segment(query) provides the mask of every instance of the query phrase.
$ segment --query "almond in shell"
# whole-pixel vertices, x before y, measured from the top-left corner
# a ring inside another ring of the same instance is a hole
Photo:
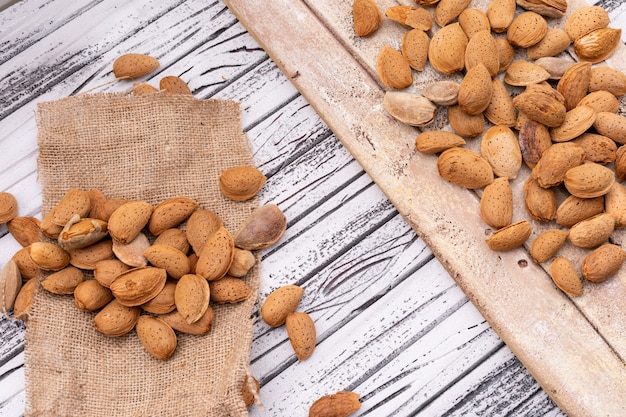
[[[305,312],[295,312],[289,314],[286,319],[285,323],[287,334],[298,361],[302,361],[307,359],[313,354],[316,343],[316,330],[314,322],[310,315]]]
[[[359,398],[359,394],[349,391],[339,391],[335,393],[323,396],[313,402],[309,410],[309,417],[320,417],[324,416],[333,417],[347,417],[360,409],[361,405]]]
[[[589,85],[589,92],[600,91],[607,91],[618,97],[626,94],[626,74],[619,70],[608,66],[598,66],[591,69],[591,77]]]
[[[141,310],[139,307],[128,307],[121,304],[114,298],[95,315],[94,320],[94,325],[97,331],[107,336],[118,337],[128,333],[134,328],[140,316]]]
[[[171,311],[170,313],[159,315],[160,318],[174,329],[179,332],[194,335],[202,335],[206,334],[211,330],[214,316],[214,312],[211,306],[209,305],[203,316],[193,323],[189,324],[181,314],[179,311],[175,310]]]
[[[588,34],[597,29],[606,28],[610,23],[610,17],[607,11],[603,8],[599,6],[595,6],[587,5],[579,8],[572,12],[565,22],[564,29],[569,36],[571,41],[574,41],[583,36]]]
[[[124,272],[129,270],[130,266],[127,265],[117,259],[105,259],[95,263],[93,271],[94,278],[103,286],[109,288],[114,279],[118,276]]]
[[[32,303],[36,292],[40,282],[36,279],[30,279],[23,284],[16,297],[13,306],[13,313],[14,317],[25,322],[28,321]]]
[[[486,14],[481,9],[475,8],[467,8],[462,11],[458,17],[458,21],[467,37],[470,41],[472,37],[479,32],[484,31],[491,31],[491,26]]]
[[[177,226],[184,222],[200,204],[194,200],[186,197],[173,197],[165,200],[158,204],[151,213],[148,224],[148,229],[152,235],[157,236],[166,230]]]
[[[246,275],[254,266],[257,261],[255,255],[251,251],[238,248],[234,248],[234,254],[233,261],[231,265],[227,274],[234,277],[242,277]]]
[[[129,53],[120,56],[113,62],[113,72],[116,78],[121,79],[133,79],[141,77],[150,73],[160,66],[159,61],[155,58],[148,55],[135,53]]]
[[[523,190],[524,194],[524,202],[528,213],[532,219],[542,222],[548,222],[552,220],[556,217],[557,205],[557,200],[555,190],[552,188],[545,188],[541,187],[535,178],[529,177],[524,184]]]
[[[434,154],[442,152],[453,147],[460,147],[466,143],[462,137],[454,133],[441,130],[431,130],[420,133],[415,139],[416,149],[420,152],[426,154]]]
[[[598,133],[607,137],[619,144],[626,144],[626,117],[610,112],[601,112],[596,114],[596,118],[594,122],[593,126]]]
[[[581,198],[569,195],[558,207],[555,220],[558,225],[570,228],[577,223],[600,213],[604,210],[604,197],[588,198]]]
[[[476,115],[482,113],[487,108],[490,103],[493,90],[492,80],[488,69],[482,63],[478,63],[473,67],[468,69],[465,76],[460,84],[458,96],[458,105],[467,113],[471,115]]]
[[[253,250],[257,250],[267,248],[279,241],[285,232],[287,225],[286,217],[278,206],[274,204],[266,204],[253,211],[244,221],[239,227],[233,237],[234,241],[234,245],[242,249]]]
[[[588,281],[596,283],[603,282],[617,273],[623,265],[626,255],[620,246],[607,243],[595,249],[588,255],[583,260],[581,269],[583,277]]]
[[[555,127],[559,126],[563,123],[567,111],[565,105],[552,95],[545,91],[531,90],[527,90],[514,98],[513,103],[516,109],[525,115],[530,119],[549,127]]]
[[[112,239],[104,239],[87,247],[68,251],[70,256],[70,264],[78,268],[89,270],[94,270],[96,263],[102,260],[114,259]]]
[[[13,308],[16,298],[22,287],[22,278],[16,262],[14,260],[10,259],[0,271],[0,311],[5,314]]]
[[[78,189],[69,189],[58,204],[54,208],[52,223],[58,226],[64,227],[77,213],[81,219],[87,217],[90,211],[90,206],[91,202],[88,192]]]
[[[159,82],[159,87],[161,91],[167,94],[176,94],[191,95],[192,92],[187,83],[178,76],[166,76],[161,78]]]
[[[498,78],[494,78],[492,81],[492,90],[491,99],[487,107],[484,112],[484,116],[494,125],[506,126],[511,127],[515,125],[517,117],[517,110],[513,104],[513,100],[510,95],[503,82]]]
[[[458,93],[460,84],[454,81],[443,80],[441,81],[436,81],[425,86],[421,94],[435,104],[443,106],[451,106],[457,104],[458,100]]]
[[[538,84],[549,79],[551,74],[543,68],[533,63],[526,61],[513,61],[506,71],[503,79],[506,84],[513,86],[519,86],[523,87],[535,84]]]
[[[572,296],[578,296],[582,295],[583,291],[582,281],[571,260],[564,257],[558,257],[550,264],[550,275],[555,285],[565,293]]]
[[[507,38],[510,43],[521,48],[528,48],[540,42],[545,36],[548,30],[547,20],[539,14],[531,11],[526,11],[516,16],[507,30]]]
[[[587,34],[576,39],[573,44],[574,53],[581,61],[585,61],[593,63],[598,63],[603,61],[613,54],[621,42],[621,29],[606,27],[608,28],[597,29]]]
[[[433,19],[429,11],[421,7],[408,6],[404,5],[400,5],[398,6],[392,6],[387,8],[385,12],[385,16],[390,19],[407,27],[417,29],[424,32],[429,32],[432,28],[432,23]]]
[[[186,254],[171,246],[165,245],[152,245],[143,252],[143,256],[147,259],[150,264],[158,268],[165,269],[171,278],[178,279],[190,272],[190,264]]]
[[[529,167],[533,169],[541,157],[545,150],[549,148],[552,144],[552,142],[549,129],[544,125],[536,121],[529,119],[520,126],[518,134],[518,138],[523,161]]]
[[[30,256],[30,245],[17,251],[11,258],[16,264],[23,280],[26,281],[35,278],[39,277],[41,270],[38,265],[34,262]]]
[[[447,25],[443,27],[434,34],[430,42],[428,52],[428,60],[435,70],[443,74],[451,74],[463,70],[465,66],[465,51],[469,40],[458,22]]]
[[[617,152],[617,146],[615,142],[609,138],[605,137],[605,136],[593,133],[584,133],[572,141],[582,147],[585,151],[585,161],[593,162],[602,164],[606,164],[615,161]]]
[[[122,305],[129,306],[139,306],[147,302],[161,292],[167,280],[167,274],[164,269],[148,266],[147,267],[135,268],[122,273],[110,284],[110,288],[114,296]]]
[[[521,7],[526,10],[533,11],[547,17],[554,18],[559,18],[564,16],[567,10],[568,5],[567,0],[517,0],[517,4]]]
[[[218,280],[210,282],[210,295],[211,301],[220,304],[227,304],[238,303],[249,298],[252,293],[251,289],[241,278],[226,276]]]
[[[383,107],[388,113],[396,119],[406,124],[413,126],[424,126],[432,123],[437,112],[437,107],[425,97],[421,95],[407,92],[393,91],[387,91],[384,96],[383,101]]]
[[[471,115],[463,110],[459,105],[448,107],[448,120],[454,132],[460,136],[466,138],[471,138],[479,136],[484,131],[485,125],[485,118],[483,114]]]
[[[223,278],[231,266],[234,256],[234,250],[235,244],[232,236],[225,227],[222,226],[213,234],[205,244],[198,258],[195,268],[196,274],[200,275],[210,281]]]
[[[187,239],[186,234],[183,230],[176,228],[171,228],[164,231],[155,239],[154,244],[157,245],[165,245],[173,247],[179,250],[187,255],[190,249],[190,245]]]
[[[136,82],[134,83],[133,84],[133,94],[136,95],[146,95],[156,93],[160,92],[159,91],[159,90],[153,86],[145,82]]]
[[[587,131],[591,127],[592,127],[596,119],[596,112],[591,106],[577,106],[567,112],[561,126],[550,128],[550,134],[553,142],[563,142],[571,140],[578,137]]]
[[[176,307],[187,323],[191,324],[200,319],[204,314],[209,305],[211,293],[209,285],[206,279],[199,275],[193,274],[186,274],[181,277],[176,284],[174,296]]]
[[[17,242],[24,247],[29,246],[32,242],[42,241],[42,233],[40,227],[41,222],[37,218],[30,216],[17,216],[6,223],[7,229]]]
[[[585,156],[583,148],[571,142],[565,142],[561,143],[556,143],[546,149],[532,171],[532,175],[538,182],[540,186],[546,188],[556,186],[563,182],[566,172],[570,169],[583,163]]]
[[[101,285],[94,279],[88,279],[90,280],[85,280],[79,283],[74,290],[74,300],[77,307],[82,310],[89,311],[95,311],[107,305],[113,298],[111,290]]]
[[[522,162],[522,158],[521,151],[517,137],[510,127],[504,126],[492,126],[484,133],[480,143],[480,152],[482,156],[491,166],[495,175],[512,179],[516,178],[520,170]]]
[[[560,249],[562,248],[566,241],[569,232],[559,229],[548,229],[534,239],[530,247],[530,254],[534,261],[538,263],[542,263],[547,261],[557,254]]]
[[[562,94],[565,99],[565,105],[567,110],[570,110],[577,106],[581,99],[587,95],[592,74],[591,64],[587,62],[581,62],[574,64],[567,69],[557,84],[557,90]]]
[[[501,177],[495,179],[492,183],[486,186],[481,196],[479,208],[481,217],[486,224],[493,228],[498,229],[502,228],[511,224],[513,216],[513,193],[509,181],[506,177]]]
[[[212,235],[220,229],[223,225],[222,221],[218,215],[212,211],[204,209],[200,209],[193,212],[187,221],[185,231],[187,239],[193,250],[198,256],[201,252],[203,247]]]
[[[153,209],[152,205],[144,201],[130,201],[123,204],[114,211],[111,215],[108,222],[109,233],[113,239],[123,244],[128,243],[134,239],[149,222]]]
[[[616,221],[612,214],[606,213],[601,213],[589,218],[581,221],[572,226],[569,233],[569,239],[572,244],[577,247],[587,249],[592,249],[597,247],[606,242],[614,230],[615,229]]]
[[[295,285],[284,285],[272,291],[266,298],[261,307],[261,316],[265,323],[273,327],[277,327],[284,324],[288,315],[295,312],[301,300],[304,290],[302,287]]]
[[[517,5],[515,0],[494,0],[489,3],[486,12],[491,27],[494,32],[499,33],[506,32],[514,19]]]
[[[376,31],[382,22],[382,15],[376,4],[373,0],[354,0],[352,7],[353,20],[353,24],[356,36],[361,37],[365,37],[370,35]]]
[[[409,87],[413,82],[412,70],[410,66],[407,58],[398,51],[389,45],[385,45],[378,54],[377,61],[377,70],[381,81],[388,87],[396,89],[403,89]]]
[[[498,230],[486,240],[487,246],[494,251],[509,251],[519,247],[525,243],[532,233],[532,226],[528,220],[522,220]]]
[[[616,96],[612,93],[606,90],[598,90],[592,92],[588,94],[579,101],[578,106],[586,105],[593,108],[596,113],[607,112],[613,113],[617,113],[620,107],[620,103]]]
[[[528,48],[527,53],[528,59],[535,60],[544,57],[553,57],[564,51],[570,46],[571,42],[570,38],[564,30],[559,28],[552,29],[548,29],[543,39],[534,45]]]
[[[115,240],[112,241],[112,250],[118,260],[131,267],[142,267],[147,265],[148,261],[144,254],[144,253],[151,245],[147,236],[143,233],[139,233],[133,240],[127,243],[121,243]]]
[[[168,359],[175,351],[177,344],[177,340],[176,335],[172,327],[160,318],[152,316],[143,315],[138,318],[135,328],[140,341],[148,353],[157,359],[162,360]]]
[[[54,294],[64,295],[73,294],[76,288],[85,278],[83,271],[73,266],[69,266],[61,270],[51,274],[44,278],[41,282],[42,288]]]
[[[177,283],[168,280],[162,290],[153,298],[147,302],[141,305],[141,309],[152,314],[167,314],[176,309],[175,294]]]
[[[605,200],[605,211],[613,217],[615,221],[615,228],[626,227],[626,188],[620,182],[615,182],[612,186],[608,193],[604,196]]]
[[[499,69],[498,73],[505,72],[510,66],[512,64],[515,57],[515,50],[513,46],[503,37],[499,37],[495,39],[498,53]]]
[[[434,14],[434,19],[437,24],[442,27],[446,26],[448,24],[457,18],[469,5],[471,1],[469,0],[440,0],[435,7]]]
[[[34,263],[41,269],[47,271],[58,271],[66,267],[70,262],[70,254],[60,247],[52,243],[44,242],[34,242],[29,247],[29,254]]]
[[[605,195],[609,191],[615,180],[615,173],[609,168],[600,164],[589,162],[578,166],[573,167],[566,171],[564,178],[564,184],[567,190],[574,196],[582,198],[593,198]]]
[[[471,189],[481,188],[490,184],[494,179],[494,174],[491,165],[481,156],[470,149],[455,147],[442,152],[437,161],[437,165],[440,176],[446,180],[464,188]]]
[[[18,204],[16,199],[14,195],[10,193],[6,192],[0,192],[0,224],[6,223],[13,219],[17,215],[18,211]]]
[[[428,47],[430,40],[426,32],[419,29],[413,29],[406,32],[402,39],[401,48],[402,54],[406,57],[411,68],[415,69],[417,71],[423,71],[426,65],[428,58]]]
[[[238,166],[224,170],[221,174],[219,180],[219,185],[222,192],[227,198],[236,201],[246,201],[256,196],[266,182],[266,178],[264,174],[254,166]]]

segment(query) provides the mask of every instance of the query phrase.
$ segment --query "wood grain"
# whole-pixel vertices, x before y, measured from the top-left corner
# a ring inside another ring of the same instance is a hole
[[[146,80],[155,84],[162,75],[179,75],[189,83],[198,98],[218,97],[242,101],[242,127],[250,140],[258,166],[270,177],[261,195],[262,201],[278,203],[288,216],[289,226],[285,238],[275,247],[263,253],[261,300],[278,285],[295,282],[307,288],[300,308],[314,315],[320,336],[316,352],[310,361],[296,362],[283,329],[270,329],[255,315],[255,337],[251,355],[252,371],[262,383],[263,410],[256,406],[249,411],[252,416],[303,415],[316,397],[341,389],[354,389],[361,394],[363,405],[359,415],[417,415],[564,416],[458,286],[438,259],[309,103],[294,86],[301,72],[281,72],[282,62],[272,60],[221,1],[208,3],[199,1],[125,2],[113,0],[69,2],[41,0],[24,0],[0,14],[0,190],[14,192],[20,203],[20,214],[41,216],[41,197],[36,171],[36,130],[33,114],[36,103],[88,91],[124,91],[132,85],[126,81],[107,85],[112,79],[110,65],[117,54],[139,50],[157,56],[163,66]],[[1,317],[0,322],[0,415],[13,417],[24,414],[23,324]],[[0,266],[20,247],[0,225]]]

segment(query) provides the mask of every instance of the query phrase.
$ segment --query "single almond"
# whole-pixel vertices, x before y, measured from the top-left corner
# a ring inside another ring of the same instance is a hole
[[[514,20],[517,5],[515,0],[492,0],[486,10],[486,14],[491,26],[492,30],[497,33],[501,33],[506,31]]]
[[[175,94],[192,95],[192,92],[187,83],[178,76],[166,76],[161,78],[159,82],[159,87],[161,91],[167,94]]]
[[[618,97],[626,94],[626,74],[618,69],[607,66],[598,66],[591,69],[591,78],[589,84],[589,91],[591,92],[604,90],[609,92]]]
[[[605,195],[609,191],[615,180],[615,175],[613,170],[600,164],[590,162],[577,166],[573,167],[566,171],[563,182],[567,190],[573,195],[582,198],[593,198]]]
[[[187,239],[193,250],[198,256],[201,252],[203,247],[210,237],[223,226],[222,221],[218,215],[212,211],[204,209],[200,209],[193,212],[187,221],[185,231]]]
[[[578,102],[578,106],[582,106],[585,105],[593,108],[596,113],[606,112],[617,113],[620,107],[620,103],[617,97],[612,92],[605,90],[598,90],[589,93]]]
[[[313,402],[309,410],[309,417],[320,417],[324,416],[331,417],[347,417],[360,409],[361,405],[359,398],[359,394],[349,391],[339,391],[333,394],[322,396]]]
[[[203,335],[208,333],[212,327],[214,316],[214,312],[211,306],[209,305],[203,316],[193,323],[189,324],[178,310],[174,310],[169,313],[158,315],[161,319],[175,330],[179,332],[194,335]]]
[[[0,192],[0,224],[6,223],[13,219],[18,213],[18,204],[16,199],[14,195],[8,192]]]
[[[67,250],[84,248],[97,242],[108,236],[107,222],[97,219],[85,218],[81,218],[76,213],[66,224],[57,239],[59,246]]]
[[[179,250],[185,254],[188,254],[190,249],[190,245],[187,239],[185,231],[177,228],[169,228],[159,234],[159,236],[155,239],[154,244],[157,245],[165,245],[173,247]]]
[[[29,246],[32,242],[42,241],[42,234],[40,226],[41,222],[37,218],[30,216],[17,216],[6,223],[7,229],[17,242],[24,247]]]
[[[571,41],[567,33],[563,29],[557,28],[548,29],[542,40],[527,49],[527,59],[536,60],[543,57],[553,57],[565,51],[570,46]]]
[[[296,312],[288,314],[285,323],[287,334],[298,361],[302,361],[307,359],[313,354],[316,343],[316,331],[314,321],[308,313],[304,312]]]
[[[458,22],[455,23],[451,23],[443,27],[434,34],[430,42],[428,52],[428,59],[433,68],[440,73],[445,74],[450,74],[462,71],[465,66],[465,51],[469,40]]]
[[[529,238],[532,232],[532,226],[528,220],[522,220],[498,230],[486,240],[486,242],[489,248],[494,251],[510,251],[523,245]]]
[[[396,89],[403,89],[409,87],[413,82],[413,77],[411,68],[408,59],[395,49],[389,45],[385,45],[378,54],[377,61],[377,70],[381,81],[387,86]]]
[[[572,42],[581,37],[597,29],[606,28],[610,23],[610,17],[607,11],[603,8],[599,6],[586,5],[579,8],[572,12],[565,22],[564,29],[569,36]]]
[[[443,106],[451,106],[457,104],[458,100],[459,83],[454,81],[443,80],[433,82],[424,87],[422,94],[425,97],[435,104]]]
[[[36,292],[40,282],[36,279],[30,279],[24,283],[18,293],[13,306],[13,311],[14,317],[25,322],[28,321],[32,303]]]
[[[481,218],[492,228],[499,229],[511,224],[513,216],[513,193],[508,178],[504,177],[498,177],[490,184],[485,187],[481,196],[479,206]]]
[[[128,243],[134,239],[149,222],[153,209],[152,205],[144,201],[130,201],[123,204],[114,211],[109,218],[108,225],[109,232],[112,238],[123,244]]]
[[[523,87],[535,84],[538,84],[549,79],[551,75],[550,73],[540,66],[528,61],[514,61],[507,69],[503,79],[506,84],[513,86],[519,86]]]
[[[254,266],[257,262],[255,255],[250,251],[245,249],[235,248],[234,251],[233,261],[227,273],[229,275],[235,277],[242,277],[246,275]]]
[[[284,285],[272,291],[266,298],[261,307],[261,316],[265,323],[273,327],[277,327],[284,324],[288,315],[291,313],[295,312],[301,300],[304,290],[302,287],[295,285]]]
[[[532,169],[533,169],[541,157],[544,151],[552,145],[552,142],[549,129],[544,125],[536,121],[529,119],[520,126],[518,134],[518,139],[523,160],[526,165]]]
[[[234,250],[235,244],[232,236],[225,227],[221,226],[209,239],[204,245],[199,255],[195,268],[196,274],[200,275],[210,281],[222,278],[227,273],[234,258]]]
[[[492,79],[488,69],[481,62],[468,69],[465,76],[460,84],[458,96],[458,105],[467,113],[471,115],[476,115],[482,113],[490,105],[493,89]]]
[[[587,62],[580,62],[575,64],[574,64],[567,69],[557,84],[557,90],[562,94],[565,99],[565,105],[567,110],[570,110],[576,107],[582,98],[584,98],[587,94],[592,75],[591,63]]]
[[[132,53],[119,56],[113,63],[113,72],[116,78],[121,79],[133,79],[141,77],[150,73],[160,66],[159,61],[155,58],[144,54]]]
[[[69,189],[58,204],[54,208],[52,223],[58,226],[64,227],[72,218],[75,214],[79,214],[79,218],[83,218],[87,217],[90,211],[91,203],[88,192],[78,189]]]
[[[574,53],[582,61],[586,61],[592,63],[598,63],[605,60],[613,54],[621,42],[621,28],[608,28],[597,29],[587,34],[576,39],[573,44]]]
[[[105,335],[113,337],[118,337],[128,333],[133,329],[139,318],[141,311],[140,307],[128,307],[121,304],[114,298],[95,315],[94,320],[94,325],[97,331]]]
[[[435,7],[433,15],[435,21],[439,26],[443,27],[445,26],[457,18],[470,4],[471,0],[440,0]]]
[[[491,99],[487,107],[484,112],[484,116],[494,125],[506,126],[511,127],[515,125],[517,117],[517,110],[513,104],[513,100],[503,82],[498,78],[493,78],[492,83],[492,90]]]
[[[570,195],[558,206],[555,220],[558,225],[570,228],[576,223],[600,213],[604,210],[604,197],[588,198],[581,198]]]
[[[438,171],[442,178],[464,188],[472,189],[481,188],[491,183],[494,179],[494,175],[493,170],[489,163],[481,156],[470,149],[455,147],[442,152],[437,161]]]
[[[384,96],[383,101],[383,108],[392,116],[403,123],[413,126],[424,126],[432,123],[437,113],[437,106],[425,97],[419,94],[397,91],[387,91]]]
[[[569,232],[569,239],[572,244],[577,247],[587,249],[593,249],[608,241],[609,237],[615,229],[616,221],[612,214],[606,213],[601,213],[589,218],[581,221],[572,226]]]
[[[473,138],[478,136],[484,131],[485,125],[485,118],[483,114],[471,115],[463,110],[459,105],[448,107],[448,120],[454,132],[464,138]]]
[[[595,283],[599,283],[605,281],[617,273],[621,268],[626,258],[626,255],[620,246],[613,244],[607,243],[595,249],[583,259],[581,268],[583,277],[588,281]]]
[[[596,116],[593,126],[598,133],[607,137],[619,144],[626,144],[626,118],[620,114],[609,112],[598,112]]]
[[[552,188],[547,188],[541,187],[535,178],[529,177],[524,184],[523,190],[524,194],[524,203],[528,213],[532,219],[542,222],[548,222],[556,218],[557,200],[555,190]]]
[[[370,35],[376,31],[382,22],[382,16],[380,11],[374,0],[354,0],[352,7],[353,23],[355,34],[359,37],[365,37]]]
[[[533,178],[537,179],[540,186],[546,188],[560,185],[564,180],[565,175],[568,170],[583,163],[585,156],[583,148],[571,142],[565,142],[561,143],[556,143],[546,149],[532,171]]]
[[[82,310],[87,311],[96,311],[108,304],[113,298],[113,296],[110,289],[102,286],[95,279],[88,279],[79,283],[74,290],[74,300],[77,307]]]
[[[166,282],[167,274],[164,269],[148,266],[146,267],[136,268],[126,271],[119,275],[114,280],[110,285],[111,290],[116,299],[122,304],[126,306],[139,306],[147,302],[161,292]]]
[[[74,291],[79,284],[85,280],[85,276],[83,271],[73,266],[68,266],[68,267],[49,275],[42,280],[41,283],[42,288],[54,294],[65,295],[74,293]]]
[[[431,130],[420,133],[416,138],[415,143],[417,151],[426,154],[435,154],[440,153],[447,149],[454,147],[460,147],[466,143],[462,137],[454,133],[441,130]]]
[[[626,187],[619,182],[616,181],[612,186],[607,194],[604,196],[605,200],[605,212],[613,217],[615,221],[615,227],[618,228],[626,227]]]
[[[172,281],[167,281],[162,290],[153,298],[147,302],[141,305],[141,309],[149,313],[156,314],[166,314],[176,310],[175,291],[177,283]]]
[[[491,31],[491,26],[488,18],[485,12],[478,8],[466,8],[458,15],[458,22],[469,40],[476,34],[484,30]]]
[[[274,245],[284,235],[287,225],[287,221],[285,216],[281,209],[275,204],[267,204],[258,208],[251,213],[238,228],[233,237],[234,241],[234,245],[242,249],[253,250],[263,249]]]
[[[562,142],[569,141],[580,136],[593,126],[597,116],[595,110],[589,106],[578,106],[566,112],[563,122],[560,126],[550,128],[550,134],[553,142]]]
[[[550,275],[555,285],[560,289],[569,295],[574,296],[580,296],[583,292],[583,288],[581,279],[572,262],[568,259],[564,257],[558,257],[550,264]]]
[[[585,151],[585,161],[598,163],[601,164],[605,164],[613,162],[616,160],[617,150],[617,146],[615,142],[605,136],[593,133],[584,133],[572,141],[574,143],[582,147]]]
[[[252,293],[251,289],[242,279],[234,277],[226,276],[218,280],[212,281],[209,283],[210,289],[210,297],[211,301],[220,304],[227,304],[238,303],[249,298]]]
[[[211,295],[211,291],[208,282],[202,276],[194,274],[186,274],[181,277],[176,284],[174,295],[176,307],[187,323],[192,324],[201,318],[208,308]]]
[[[534,261],[538,263],[542,263],[547,261],[557,254],[560,249],[562,248],[566,241],[569,232],[559,229],[548,229],[535,238],[531,244],[529,252]]]
[[[430,39],[424,30],[417,29],[411,29],[405,33],[402,39],[401,47],[402,55],[406,57],[411,68],[415,69],[417,71],[423,71],[426,65],[428,58],[428,47]]]
[[[517,4],[521,7],[526,10],[533,11],[543,16],[551,18],[559,18],[564,16],[567,10],[568,5],[567,0],[517,0]]]
[[[518,15],[511,23],[507,30],[507,38],[510,43],[521,48],[528,48],[540,42],[545,36],[548,30],[548,27],[546,19],[538,13],[530,11],[525,11]]]
[[[186,197],[173,197],[165,200],[158,204],[151,213],[148,223],[148,229],[152,235],[157,236],[166,230],[177,226],[186,221],[193,212],[200,204],[194,200]]]
[[[496,125],[486,130],[481,139],[480,146],[480,154],[491,166],[495,175],[511,179],[517,178],[519,172],[522,164],[522,155],[518,139],[512,129],[506,126]]]
[[[250,199],[257,195],[264,185],[267,178],[260,170],[253,166],[236,166],[225,170],[220,174],[219,183],[221,192],[228,198],[234,201],[245,201]]]
[[[112,248],[112,239],[105,239],[87,247],[68,251],[70,256],[70,264],[78,268],[89,270],[94,270],[96,263],[102,260],[114,259],[114,254]]]
[[[118,276],[124,272],[129,270],[130,266],[126,265],[121,261],[117,259],[105,259],[99,261],[95,263],[93,271],[94,278],[103,286],[109,288],[114,279]]]
[[[178,279],[190,272],[190,264],[186,254],[171,246],[165,245],[152,245],[143,252],[143,256],[147,259],[150,264],[158,268],[166,269],[167,275],[175,279]]]
[[[112,250],[118,260],[119,260],[129,267],[142,267],[147,265],[148,261],[144,255],[144,253],[151,245],[147,235],[143,233],[139,233],[133,240],[127,243],[121,243],[115,240],[112,240]]]
[[[18,294],[22,287],[22,278],[16,262],[11,258],[0,271],[0,311],[6,315],[13,307]]]
[[[161,360],[165,360],[172,356],[177,346],[177,339],[174,331],[169,324],[158,317],[143,315],[138,318],[135,328],[140,341],[148,353],[157,359]]]
[[[58,271],[66,267],[70,262],[70,254],[60,247],[52,243],[46,242],[34,242],[29,247],[29,254],[35,264],[41,269],[47,271]]]

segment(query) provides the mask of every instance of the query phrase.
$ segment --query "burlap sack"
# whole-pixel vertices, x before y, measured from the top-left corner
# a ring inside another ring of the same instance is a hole
[[[238,305],[214,306],[215,317],[212,330],[205,336],[179,335],[177,350],[167,361],[156,360],[145,351],[134,332],[119,338],[103,336],[94,329],[93,320],[95,314],[78,310],[71,296],[55,296],[38,289],[27,326],[25,352],[26,416],[177,416],[245,416],[247,411],[240,394],[242,381],[248,370],[252,330],[251,314],[259,284],[259,271],[257,265],[245,279],[253,290],[253,296]],[[189,96],[154,95],[141,97],[113,94],[79,95],[39,105],[37,113],[39,151],[38,170],[43,190],[42,205],[44,214],[57,203],[70,187],[88,189],[95,187],[112,197],[144,199],[153,204],[173,196],[189,196],[220,215],[231,233],[258,204],[256,200],[236,204],[222,197],[217,184],[220,171],[232,165],[252,164],[251,151],[240,127],[240,109],[237,103],[220,100],[197,100]]]

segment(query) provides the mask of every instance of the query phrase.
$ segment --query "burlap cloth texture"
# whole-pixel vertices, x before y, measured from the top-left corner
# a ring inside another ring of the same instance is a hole
[[[253,288],[253,296],[241,304],[214,306],[214,328],[205,336],[178,335],[178,345],[172,357],[164,361],[155,359],[146,352],[134,332],[118,338],[104,336],[96,331],[93,324],[94,313],[78,310],[72,297],[52,295],[38,288],[27,325],[25,354],[26,396],[26,416],[98,416],[246,416],[247,410],[241,398],[241,384],[249,368],[249,357],[252,334],[252,312],[258,290],[260,274],[258,264],[244,279]],[[95,94],[77,96],[38,105],[37,114],[39,154],[38,171],[43,190],[42,208],[45,215],[71,187],[87,190],[95,186],[108,196],[145,200],[154,205],[172,196],[191,197],[220,216],[231,234],[258,204],[257,200],[241,203],[232,202],[222,196],[218,187],[219,173],[228,167],[253,163],[247,139],[240,129],[240,104],[226,100],[199,100],[191,97],[157,94],[141,97],[119,94]]]

